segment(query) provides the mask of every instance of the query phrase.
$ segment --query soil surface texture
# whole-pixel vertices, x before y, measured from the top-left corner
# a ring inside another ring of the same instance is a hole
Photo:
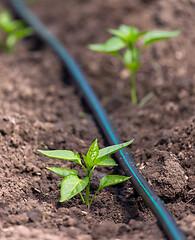
[[[195,63],[194,59],[195,53],[195,0],[108,0],[104,1],[90,0],[74,0],[70,1],[58,0],[26,0],[31,8],[49,29],[53,33],[57,36],[80,65],[109,115],[122,140],[127,141],[134,138],[134,142],[128,149],[131,153],[139,169],[150,185],[163,201],[189,240],[195,239],[195,211],[194,204],[195,182],[195,153],[194,149],[195,131]],[[4,52],[0,53],[0,240],[15,240],[33,239],[48,240],[91,240],[122,239],[143,240],[167,239],[159,227],[156,219],[140,197],[134,190],[130,182],[103,189],[89,209],[83,204],[79,195],[64,203],[59,203],[60,195],[59,177],[47,170],[47,166],[74,168],[79,170],[79,176],[83,177],[82,169],[72,162],[48,158],[38,153],[36,149],[66,149],[86,154],[90,144],[97,138],[101,149],[107,144],[87,107],[66,70],[50,48],[35,36],[22,41],[17,45],[15,54],[9,55]],[[152,30],[156,29],[169,30],[181,29],[181,33],[178,37],[157,43],[150,47],[144,52],[141,60],[143,64],[136,76],[137,80],[136,84],[139,101],[151,91],[155,94],[143,107],[133,105],[130,100],[129,72],[114,57],[92,52],[86,48],[88,44],[103,42],[110,36],[106,29],[117,28],[121,24],[133,25],[142,30]],[[107,174],[124,174],[120,168],[96,167],[92,181],[92,194],[96,191],[100,179]],[[7,0],[0,3],[0,11],[8,7]]]

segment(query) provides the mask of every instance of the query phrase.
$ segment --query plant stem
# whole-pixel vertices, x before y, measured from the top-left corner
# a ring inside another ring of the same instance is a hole
[[[93,167],[90,172],[89,176],[89,180],[90,179],[93,172],[96,166],[93,166]]]
[[[91,205],[95,197],[100,190],[99,187],[98,189],[92,198],[90,202],[89,207]]]
[[[80,196],[83,202],[84,204],[85,202],[85,201],[81,192],[80,191]]]
[[[91,171],[92,170],[88,170],[87,175],[88,178],[89,176],[89,183],[87,184],[86,191],[85,205],[87,206],[89,203],[89,197],[90,185]]]
[[[133,104],[137,104],[136,88],[135,83],[135,71],[131,71],[130,81],[131,93],[131,99]]]
[[[87,172],[87,176],[89,177],[89,182],[86,188],[86,192],[85,205],[88,205],[88,208],[90,206],[89,203],[89,199],[90,185],[90,179],[93,172],[96,166],[93,166],[93,168]]]
[[[83,166],[85,165],[81,165],[81,166],[84,170],[87,176],[88,173],[85,167]]]
[[[90,180],[86,188],[86,192],[85,205],[87,206],[89,202],[89,196],[90,184]]]

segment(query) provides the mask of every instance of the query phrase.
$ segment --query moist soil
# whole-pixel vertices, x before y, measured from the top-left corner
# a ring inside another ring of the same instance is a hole
[[[134,138],[133,144],[128,148],[141,172],[153,189],[161,198],[189,240],[195,237],[195,220],[193,200],[195,184],[194,155],[195,121],[194,113],[195,99],[195,64],[194,60],[195,36],[194,22],[195,0],[154,1],[150,0],[135,1],[117,0],[98,1],[92,0],[72,1],[54,0],[42,0],[40,1],[28,1],[29,5],[50,30],[59,38],[80,65],[109,115],[122,140],[127,141]],[[98,137],[100,149],[107,145],[89,110],[78,91],[72,84],[72,80],[66,70],[50,48],[35,36],[20,42],[17,46],[15,54],[9,55],[4,52],[0,54],[0,239],[39,239],[44,240],[77,239],[81,240],[110,239],[166,239],[158,225],[156,219],[129,182],[103,189],[89,209],[82,203],[79,195],[64,203],[59,203],[60,194],[59,177],[45,169],[49,166],[76,168],[80,173],[80,177],[84,177],[82,171],[75,163],[48,158],[38,153],[36,149],[66,149],[86,153],[90,144]],[[133,25],[142,30],[162,29],[167,30],[181,29],[181,33],[178,37],[155,44],[144,52],[142,58],[143,65],[137,74],[137,91],[139,101],[152,90],[156,94],[142,107],[134,106],[130,100],[129,72],[113,57],[92,52],[87,49],[87,44],[103,42],[109,37],[107,28],[116,28],[121,24]],[[124,174],[120,168],[96,167],[92,181],[92,194],[96,191],[100,178],[107,174]],[[0,9],[4,9],[8,1],[1,1]]]

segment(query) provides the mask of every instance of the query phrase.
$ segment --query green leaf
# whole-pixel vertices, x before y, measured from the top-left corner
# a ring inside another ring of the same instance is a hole
[[[117,175],[108,175],[104,177],[100,180],[99,189],[100,191],[103,188],[111,185],[115,185],[123,182],[128,180],[129,179],[131,178],[129,177],[128,177]]]
[[[81,154],[86,165],[87,165],[88,161],[87,157],[83,154],[81,152]]]
[[[133,35],[135,35],[139,33],[139,30],[136,28],[132,26],[122,25],[124,24],[120,25],[119,29],[121,32]]]
[[[17,21],[13,21],[8,24],[7,23],[4,27],[6,33],[9,34],[14,32],[15,31],[20,30],[25,27],[24,22],[21,20],[15,20]]]
[[[24,27],[24,22],[21,20],[12,21],[12,17],[10,13],[7,11],[5,11],[0,14],[0,28],[7,34],[11,33],[16,30],[21,28]]]
[[[124,40],[125,42],[127,40],[128,34],[129,33],[125,33],[119,30],[113,29],[109,29],[108,31],[112,34]]]
[[[160,30],[158,31],[152,31],[145,34],[144,39],[144,43],[146,46],[152,43],[157,41],[171,38],[179,35],[180,33],[180,31],[179,30],[171,31],[164,31]]]
[[[94,161],[97,157],[99,153],[99,149],[97,141],[97,138],[92,144],[89,149],[87,153],[87,156],[84,156],[83,154],[83,158],[86,164],[88,171],[91,170],[91,169],[94,165]]]
[[[92,160],[91,162],[90,159],[88,159],[85,155],[81,153],[84,161],[87,167],[87,170],[90,171],[92,167],[91,164]]]
[[[24,29],[20,29],[13,33],[15,35],[18,40],[23,39],[23,38],[31,36],[33,33],[33,29],[31,28],[22,28]]]
[[[133,45],[139,38],[145,34],[146,34],[146,30],[145,32],[138,32],[140,31],[136,28],[132,26],[122,25],[118,28],[120,29],[114,30],[116,29],[110,29],[109,32],[125,41],[126,42],[127,42]]]
[[[90,50],[98,52],[102,52],[105,53],[105,43],[101,44],[89,44],[88,47]]]
[[[11,15],[8,11],[4,10],[5,11],[1,12],[0,17],[0,23],[8,23],[12,20],[12,16]]]
[[[66,177],[68,175],[78,175],[78,171],[70,169],[63,168],[51,167],[46,167],[47,169],[60,176],[61,177]]]
[[[37,150],[39,152],[47,156],[52,158],[61,159],[69,161],[73,161],[81,165],[82,165],[81,160],[79,154],[72,151],[66,150],[53,150],[49,151]]]
[[[87,177],[86,176],[83,180],[79,179],[79,177],[75,175],[67,175],[63,180],[61,184],[61,197],[60,202],[62,202],[66,201],[70,199],[79,193],[86,187],[89,182],[89,178]]]
[[[104,43],[102,44],[92,44],[88,45],[88,47],[89,49],[97,52],[109,53],[113,54],[112,53],[117,51],[125,47],[126,45],[126,43],[121,39],[117,37],[113,37],[109,39]]]
[[[110,29],[109,32],[118,37],[122,39],[127,42],[133,38],[133,37],[138,35],[139,33],[138,29],[134,27],[125,25],[120,25],[119,29]]]
[[[115,160],[109,157],[104,156],[104,157],[97,158],[94,163],[94,165],[105,166],[118,166],[118,164],[114,161]]]
[[[133,139],[127,142],[116,145],[113,145],[99,150],[99,153],[98,158],[101,157],[110,155],[122,149],[127,147],[129,145],[135,140]]]
[[[3,11],[0,15],[0,28],[3,29],[7,34],[7,27],[5,26],[9,26],[11,21],[12,21],[12,17],[10,13],[7,11]]]
[[[139,33],[130,35],[128,39],[128,42],[132,44],[136,44],[135,43],[139,38],[147,33],[146,31]]]
[[[8,51],[13,51],[13,49],[16,44],[19,40],[32,35],[33,32],[31,28],[23,28],[25,29],[21,29],[14,32],[8,35],[7,39],[6,40],[6,46]]]
[[[108,39],[105,44],[105,52],[109,52],[107,53],[117,51],[125,47],[126,45],[126,43],[121,39],[117,37],[113,37],[109,39]]]
[[[6,48],[8,52],[13,52],[14,48],[14,47],[16,44],[18,40],[17,39],[15,35],[16,34],[11,34],[7,37],[6,41],[5,46],[6,44]]]
[[[87,158],[92,160],[93,161],[97,157],[99,153],[99,149],[97,141],[97,138],[92,144],[89,149],[87,154]]]

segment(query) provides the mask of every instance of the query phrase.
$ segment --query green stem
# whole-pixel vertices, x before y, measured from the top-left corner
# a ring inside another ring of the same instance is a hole
[[[88,172],[84,166],[84,165],[81,164],[81,166],[84,170],[87,176]]]
[[[87,206],[89,203],[89,196],[90,184],[90,180],[86,188],[86,194],[85,205]]]
[[[81,198],[84,204],[85,202],[85,201],[81,192],[79,193]]]
[[[99,187],[98,189],[92,198],[90,202],[89,207],[91,205],[95,197],[100,190]]]
[[[96,166],[92,166],[94,167],[90,170],[89,179],[90,179],[93,172]]]
[[[89,178],[89,182],[86,188],[86,192],[85,205],[88,205],[89,207],[89,199],[90,185],[90,179],[93,172],[96,166],[92,166],[94,167],[89,171],[88,170],[87,175]]]
[[[136,88],[135,83],[135,71],[131,71],[130,81],[131,93],[131,99],[133,104],[137,104]]]
[[[90,185],[91,171],[92,170],[88,170],[87,175],[88,178],[89,176],[89,183],[87,184],[86,191],[85,205],[87,206],[89,203],[89,197]]]

